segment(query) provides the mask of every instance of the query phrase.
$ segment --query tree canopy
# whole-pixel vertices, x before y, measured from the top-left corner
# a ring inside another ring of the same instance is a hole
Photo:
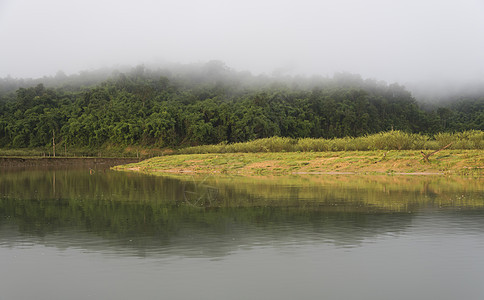
[[[355,137],[390,130],[400,130],[404,132],[434,134],[440,132],[451,132],[475,129],[484,131],[484,95],[461,99],[442,106],[437,105],[424,111],[412,96],[403,86],[362,79],[359,75],[337,74],[332,78],[273,78],[232,71],[219,62],[212,62],[198,67],[174,72],[164,70],[150,71],[141,66],[126,72],[114,72],[109,76],[94,76],[90,82],[87,77],[58,76],[64,84],[47,86],[42,83],[30,86],[10,78],[0,80],[0,148],[31,148],[51,145],[54,132],[58,144],[96,148],[108,145],[153,145],[159,147],[179,147],[193,145],[240,142],[261,138],[276,136],[299,138],[309,137],[316,138]]]

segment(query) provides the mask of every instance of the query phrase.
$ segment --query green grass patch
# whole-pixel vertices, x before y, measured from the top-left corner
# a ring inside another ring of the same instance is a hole
[[[158,157],[143,161],[139,163],[117,167],[117,169],[131,169],[146,172],[176,172],[243,174],[281,174],[299,172],[352,172],[364,174],[369,173],[411,173],[415,172],[428,173],[464,174],[481,174],[484,170],[484,156],[482,150],[450,150],[446,149],[431,157],[429,163],[424,163],[420,151],[413,150],[374,150],[365,152],[357,151],[314,153],[316,152],[232,153],[185,154]]]

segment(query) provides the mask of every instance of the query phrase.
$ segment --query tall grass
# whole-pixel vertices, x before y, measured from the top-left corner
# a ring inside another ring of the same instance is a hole
[[[244,153],[273,152],[298,152],[351,151],[386,150],[437,150],[451,143],[450,149],[484,149],[484,131],[473,130],[457,133],[441,133],[431,136],[407,133],[400,131],[393,131],[385,132],[354,138],[349,137],[332,139],[320,139],[308,138],[296,139],[284,137],[274,137],[255,140],[243,143],[235,143],[231,144],[223,143],[215,145],[205,145],[180,149],[177,153],[184,154],[221,153],[236,153],[240,152]]]

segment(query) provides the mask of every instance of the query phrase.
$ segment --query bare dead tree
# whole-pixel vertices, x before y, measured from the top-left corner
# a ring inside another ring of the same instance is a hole
[[[385,152],[381,160],[379,160],[373,163],[377,163],[381,162],[386,159],[386,155],[390,152],[388,151],[386,152]]]
[[[440,149],[430,153],[426,154],[422,151],[421,152],[421,153],[423,156],[424,163],[425,162],[429,163],[429,157],[449,147],[454,143],[452,141],[451,143],[445,146]]]

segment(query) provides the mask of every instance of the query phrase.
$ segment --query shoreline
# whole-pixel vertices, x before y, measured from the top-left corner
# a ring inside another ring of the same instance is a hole
[[[134,158],[113,158],[91,157],[0,157],[0,167],[10,168],[25,167],[38,167],[61,166],[81,165],[92,166],[101,166],[111,167],[122,164],[126,164],[138,162],[140,161],[140,159]]]
[[[131,164],[116,166],[111,169],[117,170],[147,173],[186,174],[262,175],[347,175],[378,174],[428,176],[461,175],[484,176],[484,150],[447,150],[431,157],[429,162],[424,162],[419,151],[413,150],[394,150],[392,151],[352,151],[330,152],[277,152],[255,153],[191,154],[184,154],[158,157]]]

